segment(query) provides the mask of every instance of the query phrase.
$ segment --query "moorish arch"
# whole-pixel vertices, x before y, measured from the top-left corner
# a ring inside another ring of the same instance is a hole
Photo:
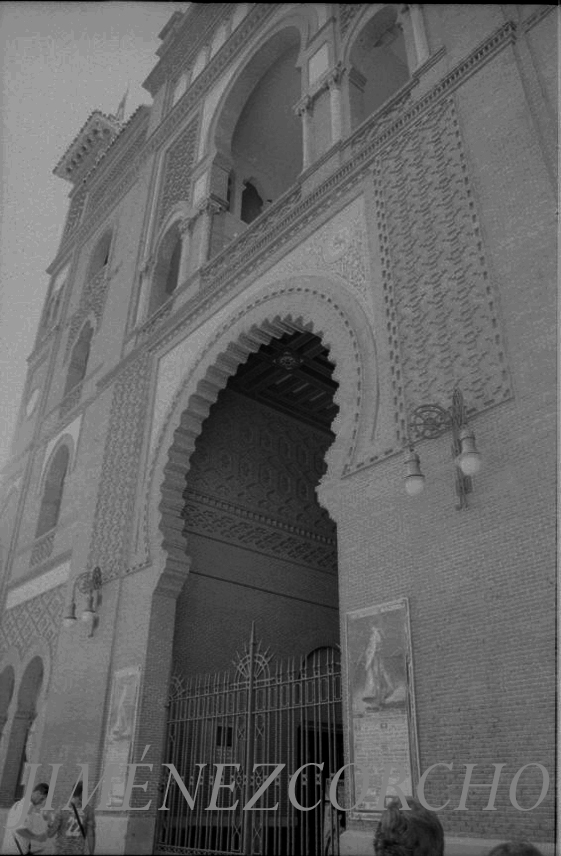
[[[155,442],[145,496],[144,521],[146,545],[152,567],[153,588],[144,667],[145,675],[143,694],[140,704],[138,745],[162,746],[166,727],[166,703],[171,675],[177,599],[189,575],[190,564],[189,545],[184,529],[184,492],[192,453],[211,407],[239,366],[263,345],[295,331],[307,331],[320,339],[334,368],[332,377],[338,388],[332,401],[339,409],[330,429],[335,437],[325,456],[327,470],[319,485],[339,481],[347,464],[371,442],[378,411],[378,372],[372,327],[359,303],[335,276],[299,276],[270,285],[229,314],[221,313],[219,327],[210,335],[195,361],[188,342],[176,344],[186,368],[167,409],[167,415]],[[154,709],[161,710],[161,717],[153,717]]]
[[[336,438],[326,454],[327,471],[321,483],[339,479],[346,464],[352,460],[361,441],[370,441],[376,423],[378,403],[378,377],[375,342],[370,324],[358,302],[342,289],[339,280],[316,276],[303,276],[280,283],[241,307],[222,322],[195,363],[191,364],[178,388],[158,440],[149,478],[145,520],[148,551],[160,575],[159,585],[181,587],[188,573],[188,545],[182,530],[183,489],[189,469],[189,459],[209,411],[230,378],[245,361],[264,344],[287,333],[305,330],[319,337],[327,351],[334,366],[333,380],[339,385],[333,401],[340,409],[331,427]]]

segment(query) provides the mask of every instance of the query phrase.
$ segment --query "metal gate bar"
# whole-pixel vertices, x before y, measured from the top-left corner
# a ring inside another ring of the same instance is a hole
[[[159,812],[155,853],[275,856],[314,856],[318,852],[336,856],[339,819],[328,800],[329,781],[343,764],[342,699],[339,651],[323,647],[307,657],[272,663],[269,653],[262,651],[253,630],[244,656],[237,659],[235,673],[219,673],[193,678],[185,684],[177,680],[170,695],[166,763],[174,765],[194,803],[191,809],[175,780],[170,783],[166,803],[170,810]],[[285,764],[283,771],[261,797],[255,810],[243,811],[243,807],[273,770],[273,766],[253,768],[260,764]],[[310,811],[298,810],[288,796],[289,779],[302,765],[324,763],[322,771],[312,765],[304,769],[296,782],[295,797],[302,806],[318,806]],[[214,807],[209,810],[217,764],[239,764],[239,769],[225,767],[222,783],[234,789],[220,788]],[[228,808],[237,802],[235,810]]]

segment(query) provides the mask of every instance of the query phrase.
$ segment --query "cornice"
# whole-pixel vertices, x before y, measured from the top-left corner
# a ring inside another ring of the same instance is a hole
[[[557,5],[544,5],[539,8],[523,21],[522,25],[526,33],[551,12],[558,8]]]
[[[81,180],[104,150],[109,146],[121,129],[120,123],[115,117],[104,114],[96,109],[88,118],[55,167],[53,172],[56,176],[74,183]]]
[[[323,545],[335,547],[337,541],[307,529],[301,528],[277,519],[270,516],[258,513],[220,498],[201,493],[191,489],[185,492],[185,499],[193,502],[198,506],[207,506],[253,522],[263,524],[271,528],[277,529]]]

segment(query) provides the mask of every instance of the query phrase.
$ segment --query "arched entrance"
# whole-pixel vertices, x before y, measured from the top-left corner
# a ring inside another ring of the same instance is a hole
[[[275,854],[314,854],[322,850],[325,830],[334,831],[327,798],[330,779],[343,764],[336,530],[333,522],[317,501],[314,488],[325,471],[325,455],[334,438],[330,427],[339,407],[333,402],[337,387],[328,351],[318,336],[302,328],[272,338],[239,366],[213,404],[197,439],[183,493],[183,517],[191,570],[177,601],[173,657],[173,690],[170,702],[166,763],[173,764],[196,801],[190,810],[177,783],[171,783],[156,842],[156,851]],[[276,765],[283,765],[278,778],[252,811],[242,809]],[[291,801],[288,797],[289,778],[302,767]],[[220,768],[224,786],[218,790]]]

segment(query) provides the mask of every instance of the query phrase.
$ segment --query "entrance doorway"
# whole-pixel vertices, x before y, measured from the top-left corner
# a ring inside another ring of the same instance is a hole
[[[155,853],[266,854],[273,856],[314,856],[321,853],[337,854],[338,819],[329,800],[329,789],[333,776],[343,765],[343,740],[341,714],[341,676],[338,650],[325,648],[305,658],[274,662],[264,654],[252,630],[246,655],[238,659],[237,669],[230,675],[218,674],[195,677],[184,684],[176,683],[171,697],[168,725],[167,764],[173,764],[193,801],[190,808],[174,776],[163,782],[165,811],[160,817]],[[260,787],[278,766],[278,775],[259,798],[252,802]]]
[[[191,570],[177,602],[174,647],[174,689],[170,702],[167,762],[175,766],[190,795],[198,795],[191,810],[175,779],[169,786],[168,812],[161,812],[156,852],[272,854],[314,854],[323,851],[327,819],[326,800],[330,779],[343,764],[336,528],[316,499],[315,488],[325,469],[325,454],[334,439],[330,427],[338,409],[332,398],[337,388],[327,350],[317,336],[302,330],[274,339],[249,357],[221,392],[204,423],[191,458],[184,495],[184,516]],[[245,804],[277,764],[283,770],[253,810],[242,811]],[[289,781],[300,767],[305,767],[295,780],[293,799],[289,798]],[[226,787],[213,792],[218,769]]]

